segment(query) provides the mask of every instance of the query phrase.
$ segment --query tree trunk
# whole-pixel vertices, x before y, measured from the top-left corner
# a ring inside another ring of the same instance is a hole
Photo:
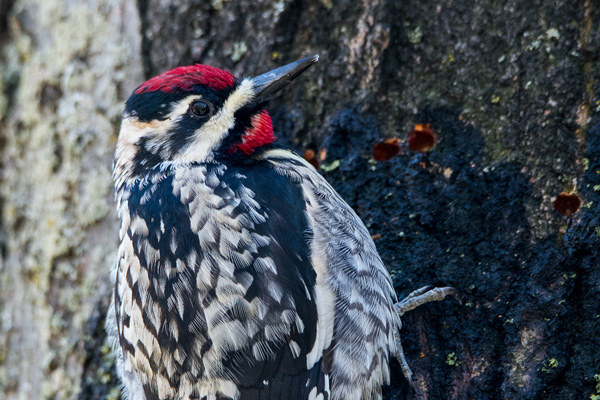
[[[103,327],[111,286],[109,270],[117,248],[117,223],[112,197],[110,169],[124,100],[141,81],[176,66],[198,62],[226,69],[238,76],[252,76],[308,55],[320,54],[320,61],[273,100],[270,109],[279,141],[300,151],[314,150],[323,174],[367,224],[392,275],[400,298],[426,284],[454,286],[462,295],[462,304],[452,300],[425,305],[405,315],[401,335],[417,388],[411,390],[394,360],[391,385],[384,390],[386,399],[600,399],[600,98],[597,91],[600,72],[600,6],[596,0],[566,1],[371,0],[190,1],[177,0],[0,0],[0,159],[2,163],[0,298],[0,399],[119,399],[120,393]],[[418,124],[429,124],[437,134],[437,145],[425,154],[411,150],[406,135]],[[373,146],[389,138],[400,138],[399,154],[387,161],[374,161]],[[560,192],[574,193],[583,202],[575,213],[564,195],[554,204]]]

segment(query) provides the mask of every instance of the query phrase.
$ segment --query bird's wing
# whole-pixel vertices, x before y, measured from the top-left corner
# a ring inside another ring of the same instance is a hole
[[[260,157],[273,165],[278,173],[299,184],[303,193],[307,217],[312,235],[310,247],[311,263],[317,275],[315,288],[318,319],[316,343],[308,357],[308,362],[321,362],[323,371],[329,374],[332,399],[358,400],[381,398],[381,383],[389,380],[388,356],[394,349],[394,333],[400,321],[392,309],[396,297],[390,277],[377,252],[374,244],[365,226],[350,207],[312,166],[296,154],[282,149],[266,151]]]

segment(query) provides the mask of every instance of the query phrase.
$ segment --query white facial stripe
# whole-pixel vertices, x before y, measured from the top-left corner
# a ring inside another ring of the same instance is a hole
[[[172,126],[174,121],[168,120],[155,120],[148,122],[139,121],[136,117],[126,116],[123,119],[119,136],[119,142],[134,144],[142,137],[151,132],[168,131]]]
[[[219,112],[211,118],[199,129],[194,134],[194,142],[189,145],[186,150],[176,158],[180,161],[186,162],[203,161],[207,161],[212,151],[218,147],[227,133],[235,125],[235,112],[251,101],[254,96],[253,85],[251,79],[244,79],[238,87],[228,98]]]
[[[194,95],[190,95],[179,101],[172,106],[172,111],[169,113],[167,118],[175,121],[187,112],[191,103],[195,100],[203,99],[201,95],[196,94]]]

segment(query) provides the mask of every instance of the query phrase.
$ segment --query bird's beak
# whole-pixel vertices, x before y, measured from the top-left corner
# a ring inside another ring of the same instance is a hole
[[[254,99],[255,104],[265,101],[289,83],[313,64],[318,61],[318,55],[314,55],[278,68],[258,76],[252,79],[255,94]]]

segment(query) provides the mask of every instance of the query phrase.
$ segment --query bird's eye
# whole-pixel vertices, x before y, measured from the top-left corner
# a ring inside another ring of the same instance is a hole
[[[207,103],[203,101],[196,101],[192,103],[191,102],[190,109],[191,113],[195,116],[197,117],[204,118],[210,114],[211,109],[208,103]]]

